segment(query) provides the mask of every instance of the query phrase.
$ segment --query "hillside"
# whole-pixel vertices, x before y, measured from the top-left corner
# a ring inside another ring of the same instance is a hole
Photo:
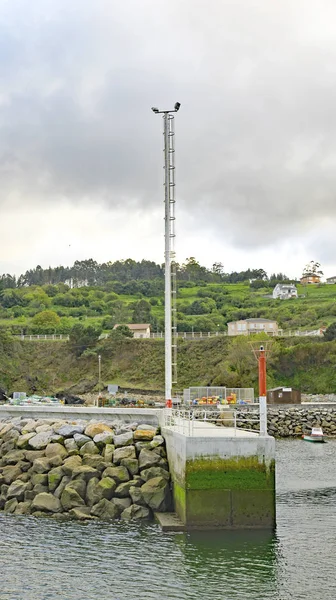
[[[72,389],[76,394],[98,389],[98,352],[102,358],[102,380],[104,384],[115,383],[127,389],[164,390],[164,346],[161,340],[104,340],[86,356],[76,357],[71,351],[69,343],[35,342],[20,342],[7,337],[0,345],[0,384],[10,390],[45,393],[54,393],[58,391]],[[252,351],[250,341],[245,338],[219,338],[200,341],[181,341],[178,350],[178,390],[194,385],[254,386],[257,393],[257,364]],[[336,388],[336,342],[313,341],[292,338],[272,341],[268,348],[268,386],[285,385],[296,387],[307,393],[325,393],[334,392]]]

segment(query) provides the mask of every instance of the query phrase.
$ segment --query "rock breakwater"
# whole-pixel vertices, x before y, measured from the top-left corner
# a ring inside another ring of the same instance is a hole
[[[18,417],[0,421],[0,509],[8,513],[42,516],[48,515],[59,519],[73,518],[82,520],[105,519],[125,519],[150,520],[154,511],[171,511],[171,500],[170,477],[164,441],[156,427],[149,425],[127,424],[102,422],[66,421],[47,419],[32,420]]]
[[[283,407],[279,406],[275,407],[268,406],[268,433],[273,436],[281,438],[288,437],[297,437],[311,432],[312,427],[322,426],[325,436],[336,437],[336,407],[305,407],[299,405],[297,406]],[[249,419],[249,415],[253,414],[245,411],[237,411],[237,426],[244,428],[255,430],[259,430],[259,425],[256,421],[256,415],[254,414],[254,418]]]

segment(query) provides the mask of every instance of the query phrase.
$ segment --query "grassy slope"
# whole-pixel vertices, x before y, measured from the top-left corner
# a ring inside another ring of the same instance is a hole
[[[12,390],[29,391],[29,385],[34,381],[38,392],[49,393],[68,388],[80,382],[87,382],[93,387],[97,385],[98,373],[97,355],[78,359],[70,355],[67,343],[31,342],[15,342],[15,344],[0,353],[0,383]],[[277,354],[272,363],[272,385],[291,385],[306,392],[317,393],[335,392],[336,386],[336,342],[280,340]],[[164,374],[164,346],[162,341],[152,340],[125,340],[115,343],[108,340],[102,342],[98,350],[102,357],[102,379],[104,383],[113,382],[123,387],[152,390],[163,390]],[[219,380],[232,340],[225,338],[211,338],[203,341],[184,341],[180,343],[178,355],[178,389],[194,385],[207,385]],[[257,365],[251,376],[250,386],[256,382]]]

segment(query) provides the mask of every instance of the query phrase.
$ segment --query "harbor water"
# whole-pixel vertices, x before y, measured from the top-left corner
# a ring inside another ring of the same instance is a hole
[[[324,444],[310,444],[301,440],[277,441],[276,469],[277,475],[277,528],[275,533],[249,531],[163,534],[156,524],[101,523],[57,522],[52,519],[0,515],[0,600],[138,600],[178,600],[298,600],[310,597],[335,600],[336,593],[336,439]]]

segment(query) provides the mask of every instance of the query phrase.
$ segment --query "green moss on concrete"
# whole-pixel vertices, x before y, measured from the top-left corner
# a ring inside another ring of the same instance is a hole
[[[175,510],[179,517],[184,524],[186,521],[186,491],[184,487],[180,485],[175,481],[173,485],[173,493],[175,508]]]
[[[231,517],[232,527],[237,528],[271,528],[275,527],[275,509],[276,505],[275,498],[275,490],[235,490],[231,492]]]
[[[186,470],[186,488],[198,490],[206,489],[223,490],[263,490],[275,488],[274,460],[268,467],[264,462],[259,462],[258,457],[238,457],[229,459],[213,458],[208,459],[199,459],[187,461]]]
[[[186,513],[187,523],[189,526],[202,528],[207,527],[213,528],[218,527],[228,528],[232,526],[232,520],[231,515],[232,511],[231,500],[231,491],[227,490],[208,490],[187,490],[186,497]]]

